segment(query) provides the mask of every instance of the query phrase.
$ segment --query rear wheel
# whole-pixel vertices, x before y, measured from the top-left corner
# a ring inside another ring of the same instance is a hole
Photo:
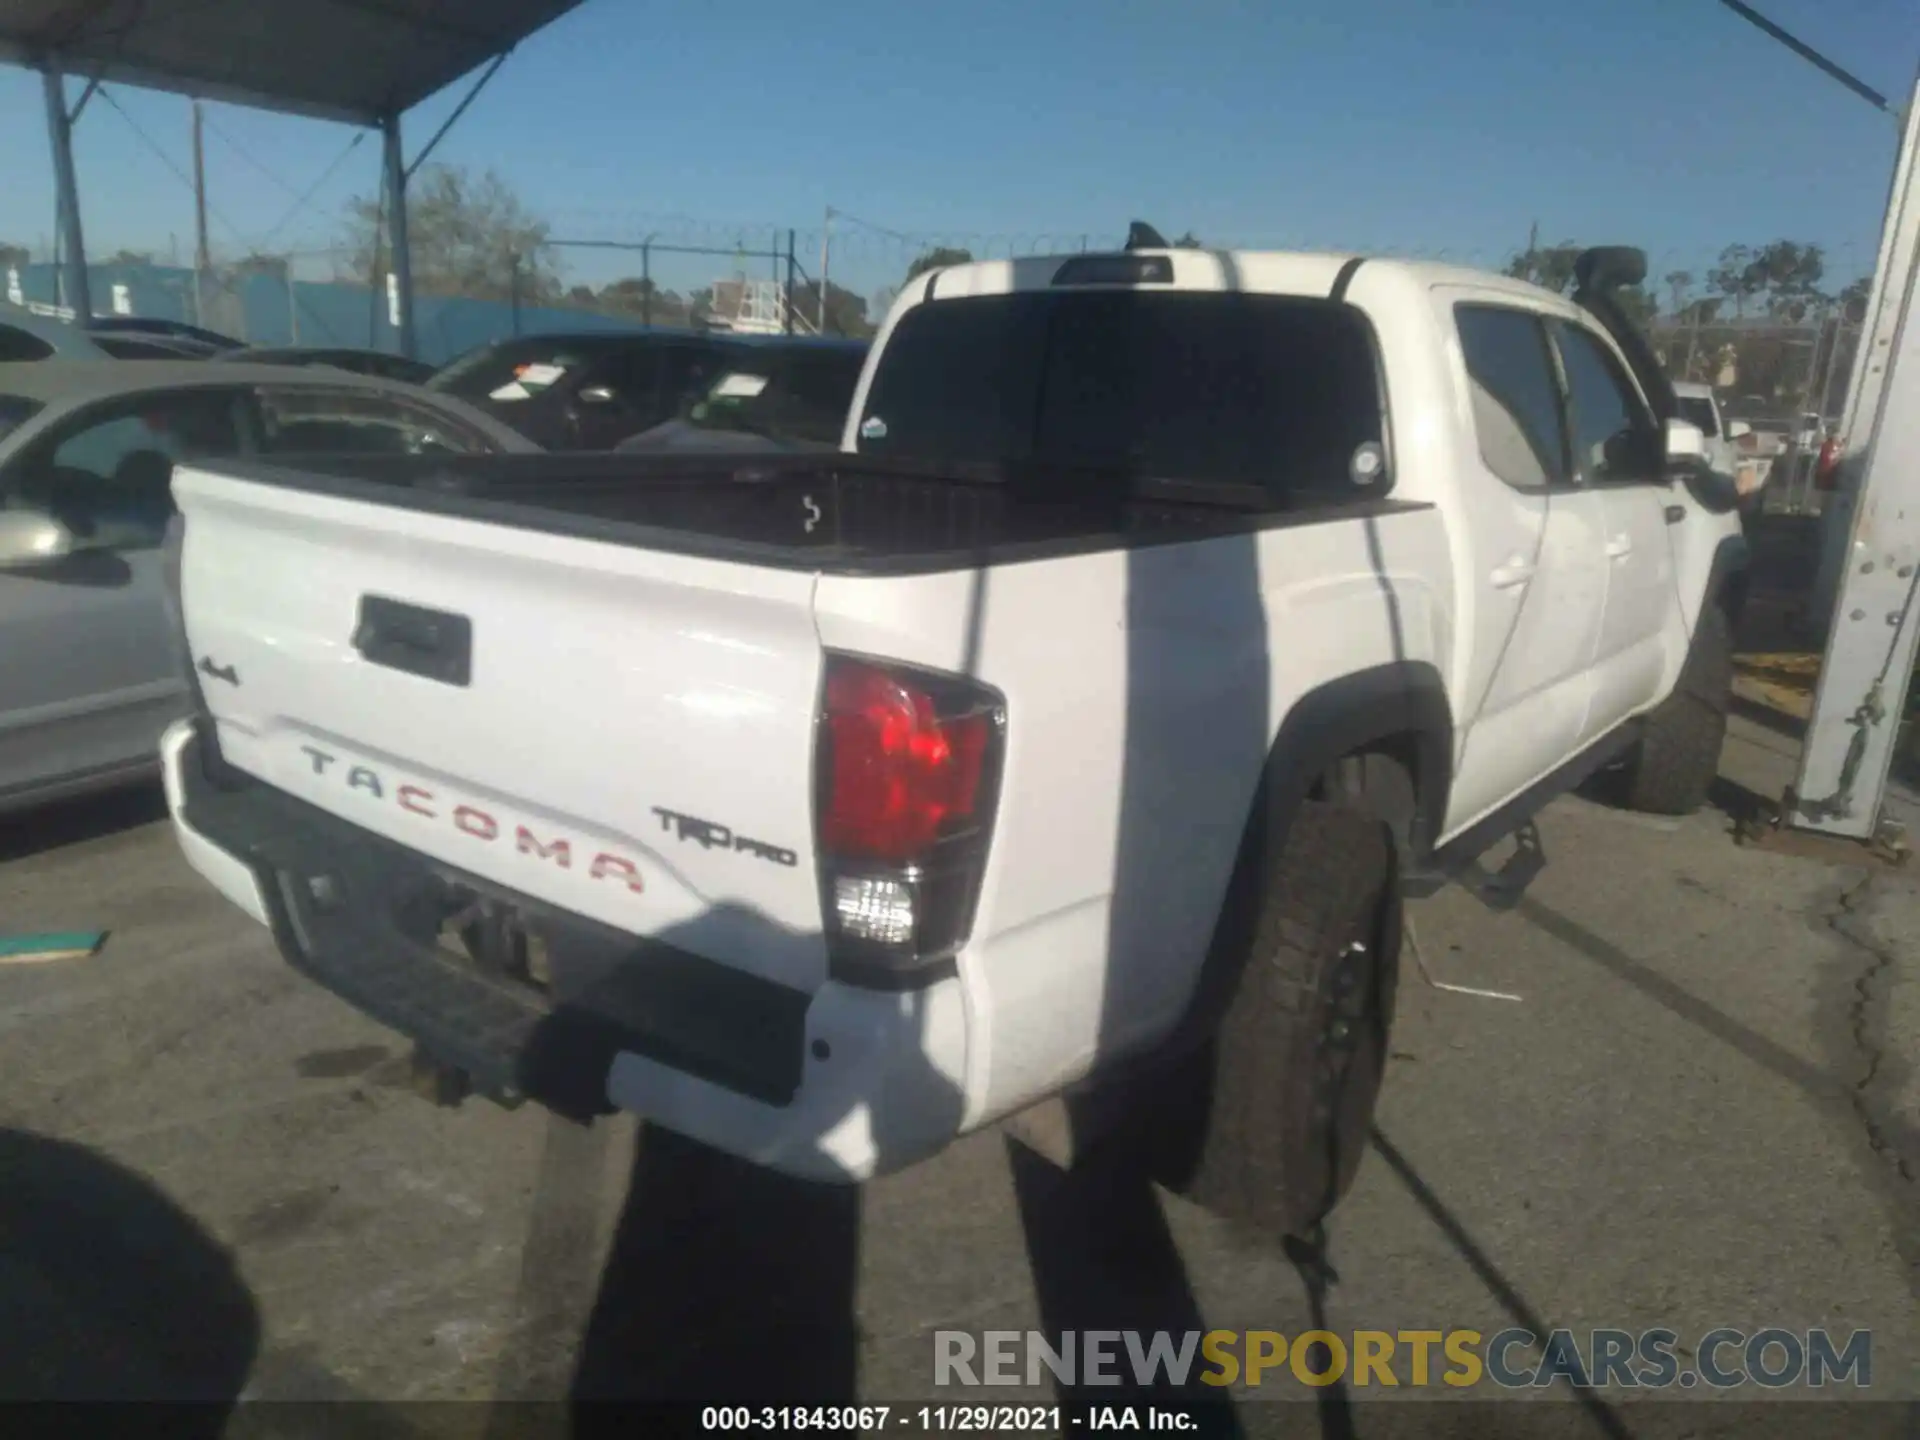
[[[1672,694],[1648,716],[1643,734],[1626,757],[1618,778],[1620,799],[1629,808],[1650,814],[1687,815],[1703,806],[1719,766],[1731,696],[1732,670],[1731,624],[1724,606],[1711,600],[1702,609],[1682,672]]]
[[[1394,840],[1377,807],[1382,783],[1412,793],[1404,771],[1383,757],[1368,756],[1363,794],[1329,792],[1300,806],[1251,898],[1245,957],[1211,1041],[1157,1092],[1144,1119],[1152,1131],[1148,1161],[1161,1182],[1216,1212],[1271,1233],[1308,1234],[1350,1188],[1367,1145],[1387,1057],[1403,929]]]

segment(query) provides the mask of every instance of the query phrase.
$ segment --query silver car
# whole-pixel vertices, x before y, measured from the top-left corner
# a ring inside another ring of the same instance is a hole
[[[225,455],[288,456],[342,451],[457,454],[534,451],[538,447],[471,406],[409,385],[332,370],[185,361],[71,362],[0,364],[0,813],[155,774],[157,736],[187,705],[188,688],[169,616],[162,555],[172,517],[171,470],[178,460]]]

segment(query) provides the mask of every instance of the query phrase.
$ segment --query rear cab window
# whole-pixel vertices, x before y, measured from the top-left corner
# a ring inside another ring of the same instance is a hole
[[[1354,499],[1354,458],[1366,445],[1385,446],[1385,414],[1377,353],[1370,327],[1358,310],[1320,298],[1260,294],[1077,288],[934,301],[909,310],[896,325],[878,365],[856,431],[858,449],[867,453],[952,462],[1035,462],[1088,467],[1125,476],[1254,485],[1282,504]]]

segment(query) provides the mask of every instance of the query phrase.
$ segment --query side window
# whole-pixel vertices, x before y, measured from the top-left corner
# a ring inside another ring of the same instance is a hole
[[[1568,481],[1566,441],[1558,381],[1553,369],[1545,331],[1538,317],[1522,311],[1487,305],[1458,305],[1454,312],[1472,391],[1472,405],[1477,442],[1483,462],[1498,478],[1518,490],[1537,491]]]
[[[1658,475],[1657,446],[1652,421],[1613,354],[1586,329],[1562,323],[1555,326],[1568,385],[1574,469],[1583,482],[1595,484],[1646,481]]]
[[[171,477],[175,461],[237,453],[239,444],[232,391],[193,391],[95,410],[49,438],[17,468],[5,504],[50,514],[61,521],[85,548],[140,549],[159,545],[172,512]]]
[[[24,362],[45,360],[55,353],[51,345],[38,337],[11,326],[0,325],[0,362]]]
[[[702,396],[727,367],[727,357],[712,348],[681,345],[662,350],[658,363],[659,401],[663,412],[678,412],[685,404]]]
[[[650,413],[657,403],[662,373],[663,351],[661,346],[648,344],[611,350],[597,358],[582,379],[580,389],[603,388],[612,393],[614,403],[624,410],[643,414]]]
[[[454,421],[407,401],[373,391],[262,387],[257,393],[261,425],[261,452],[269,455],[343,453],[405,454],[456,453],[484,453],[492,447]]]

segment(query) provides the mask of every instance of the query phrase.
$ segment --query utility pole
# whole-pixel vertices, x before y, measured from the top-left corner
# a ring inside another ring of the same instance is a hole
[[[825,211],[822,237],[817,326],[819,335],[827,334],[826,324],[831,228],[835,211],[829,206]]]
[[[195,294],[196,323],[204,325],[203,278],[212,270],[208,236],[203,137],[203,114],[201,101],[195,97],[192,101],[192,152],[196,215]]]

